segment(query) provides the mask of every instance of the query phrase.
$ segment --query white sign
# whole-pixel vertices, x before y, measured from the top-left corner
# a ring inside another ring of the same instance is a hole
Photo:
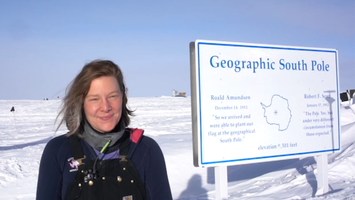
[[[213,166],[260,162],[329,153],[340,149],[340,140],[338,76],[338,50],[302,47],[282,46],[242,43],[237,43],[214,41],[198,40],[190,44],[191,60],[191,77],[194,160],[195,166]]]

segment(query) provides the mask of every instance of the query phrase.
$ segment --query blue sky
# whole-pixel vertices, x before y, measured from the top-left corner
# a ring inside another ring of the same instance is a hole
[[[190,95],[190,84],[189,43],[197,39],[220,40],[225,41],[327,48],[337,49],[339,54],[340,90],[355,88],[355,1],[349,0],[338,1],[334,0],[238,0],[222,1],[202,0],[190,1],[186,0],[172,1],[121,1],[117,0],[95,1],[69,1],[19,0],[17,1],[1,1],[0,6],[0,99],[33,99],[54,98],[64,95],[67,86],[84,64],[94,59],[111,59],[121,66],[124,72],[130,96],[153,96],[170,95],[173,89],[187,91]]]

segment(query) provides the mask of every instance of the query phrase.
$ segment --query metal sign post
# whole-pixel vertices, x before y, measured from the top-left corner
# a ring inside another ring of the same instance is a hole
[[[221,200],[228,199],[228,183],[227,170],[227,166],[218,166],[214,168],[215,170],[215,178],[216,196],[216,200]]]
[[[328,177],[328,156],[327,154],[324,154],[316,156],[317,168],[317,182],[318,188],[316,194],[317,196],[325,194],[329,192]]]

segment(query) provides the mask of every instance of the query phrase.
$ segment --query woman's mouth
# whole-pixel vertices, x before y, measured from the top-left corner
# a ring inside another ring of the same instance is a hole
[[[108,121],[108,120],[112,119],[113,115],[106,115],[108,116],[103,116],[99,117],[100,119],[104,121]]]

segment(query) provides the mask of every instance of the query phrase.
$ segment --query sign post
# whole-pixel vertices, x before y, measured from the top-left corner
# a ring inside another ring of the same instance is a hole
[[[216,192],[216,200],[221,200],[228,199],[228,183],[227,170],[227,166],[217,166],[213,169],[215,169],[215,174]]]
[[[328,158],[326,154],[324,154],[316,156],[317,168],[317,186],[318,186],[316,194],[316,196],[325,194],[329,192],[328,173]]]
[[[339,92],[338,51],[333,49],[270,45],[201,40],[190,43],[192,120],[194,165],[198,167],[211,167],[262,162],[311,156],[325,155],[340,150],[340,141]],[[324,159],[321,163],[325,163]]]

